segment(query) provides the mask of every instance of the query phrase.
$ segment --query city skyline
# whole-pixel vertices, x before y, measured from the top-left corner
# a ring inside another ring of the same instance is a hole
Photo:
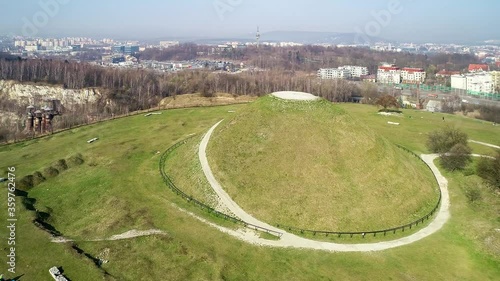
[[[271,3],[261,0],[204,0],[172,1],[144,0],[140,4],[111,0],[107,2],[70,0],[26,0],[21,3],[12,1],[1,1],[4,12],[0,20],[0,34],[9,35],[52,36],[79,36],[108,37],[128,39],[141,39],[198,37],[196,38],[231,37],[239,38],[252,36],[259,25],[262,34],[273,31],[302,31],[356,33],[397,41],[416,42],[472,42],[488,40],[500,40],[500,31],[491,27],[500,25],[500,19],[495,16],[495,11],[500,10],[500,2],[483,0],[474,2],[462,1],[401,0],[347,1],[290,1],[278,0]]]

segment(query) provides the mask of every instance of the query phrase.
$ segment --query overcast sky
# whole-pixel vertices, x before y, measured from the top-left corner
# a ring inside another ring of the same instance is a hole
[[[496,0],[310,0],[139,0],[132,1],[126,0],[0,0],[0,34],[33,34],[39,36],[82,36],[148,39],[167,37],[188,37],[195,36],[216,37],[239,36],[255,33],[256,27],[260,26],[261,32],[285,30],[347,32],[360,32],[392,40],[415,42],[430,41],[469,41],[495,39],[500,39],[500,1]]]

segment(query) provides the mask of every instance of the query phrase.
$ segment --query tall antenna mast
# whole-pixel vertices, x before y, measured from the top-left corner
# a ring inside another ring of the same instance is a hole
[[[257,26],[256,41],[257,47],[261,46],[260,45],[260,40],[261,34],[260,36],[259,26]]]

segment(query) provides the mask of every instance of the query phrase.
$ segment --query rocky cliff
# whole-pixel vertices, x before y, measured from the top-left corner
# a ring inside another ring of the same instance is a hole
[[[0,98],[15,101],[17,106],[24,107],[31,105],[37,105],[47,99],[56,99],[61,100],[62,105],[67,109],[71,109],[74,105],[89,104],[94,104],[102,97],[101,92],[97,89],[90,88],[84,89],[65,89],[61,86],[39,85],[31,83],[21,83],[14,81],[10,81],[0,80]]]

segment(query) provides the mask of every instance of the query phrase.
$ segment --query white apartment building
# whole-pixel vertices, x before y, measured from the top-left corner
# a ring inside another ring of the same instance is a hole
[[[421,68],[403,68],[401,71],[401,75],[402,83],[411,84],[419,84],[424,82],[426,77],[425,69]]]
[[[463,75],[458,74],[456,75],[451,75],[451,88],[465,90],[467,89],[467,80],[465,76]]]
[[[494,76],[496,80],[496,76],[488,72],[481,73],[476,73],[461,75],[451,75],[451,86],[452,88],[465,90],[473,92],[488,93],[492,93],[495,91],[495,87],[493,78]]]
[[[379,66],[377,73],[377,81],[378,83],[389,84],[397,84],[401,83],[401,69],[395,65],[391,64],[384,64],[381,66]]]
[[[467,76],[467,91],[486,93],[493,93],[494,91],[492,78],[491,74],[487,73],[478,73],[480,74],[468,75]]]
[[[179,45],[179,41],[160,41],[160,47],[165,48],[167,48]]]
[[[340,67],[338,68],[350,71],[350,75],[351,77],[360,78],[361,76],[365,76],[369,74],[368,69],[367,67],[359,66],[352,66],[349,65]]]
[[[16,40],[15,43],[15,47],[22,47],[26,46],[26,41],[22,40]]]
[[[25,51],[30,52],[34,52],[38,51],[38,46],[36,45],[31,46],[31,45],[29,46],[25,46],[24,49]]]
[[[318,72],[318,77],[322,79],[347,79],[351,77],[351,73],[349,70],[336,68],[329,68],[325,69],[319,69]]]

